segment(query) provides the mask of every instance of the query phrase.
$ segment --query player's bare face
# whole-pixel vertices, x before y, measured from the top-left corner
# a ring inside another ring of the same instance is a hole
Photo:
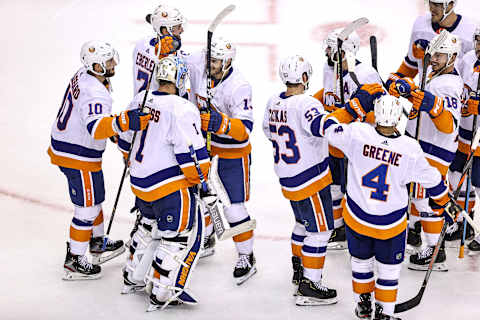
[[[434,23],[438,23],[442,20],[443,16],[444,8],[442,3],[434,3],[430,1],[429,2],[429,7],[432,18],[432,22]]]
[[[223,60],[219,59],[212,58],[211,61],[211,76],[216,79],[221,79],[223,75]]]
[[[180,24],[172,27],[172,35],[179,39],[181,39],[181,35],[184,31],[183,25]]]
[[[445,67],[447,63],[448,55],[444,53],[439,53],[437,52],[433,54],[431,58],[431,62],[432,70],[436,72],[441,70]]]
[[[107,77],[111,77],[115,75],[115,67],[117,64],[113,58],[112,58],[106,62],[106,69],[107,69],[104,76]]]

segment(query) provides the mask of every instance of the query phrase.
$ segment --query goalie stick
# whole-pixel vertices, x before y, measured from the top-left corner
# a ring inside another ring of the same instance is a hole
[[[231,4],[222,10],[215,18],[211,23],[208,28],[207,35],[207,43],[206,62],[207,84],[207,110],[201,110],[202,113],[209,113],[211,108],[211,99],[213,98],[211,84],[212,80],[211,75],[211,50],[212,40],[213,34],[217,27],[223,20],[223,19],[235,9],[235,5]],[[206,140],[207,150],[210,155],[211,149],[211,132],[207,130],[207,136]]]
[[[433,265],[435,261],[439,251],[442,242],[446,233],[447,227],[448,225],[445,221],[440,233],[439,238],[435,247],[424,279],[421,287],[417,295],[410,299],[402,303],[395,305],[395,313],[400,313],[411,309],[415,307],[420,304],[422,298],[429,280],[431,273],[433,269]],[[473,155],[478,146],[480,138],[480,133],[479,135],[478,129],[472,141],[471,150],[468,156],[468,159],[466,163],[462,172],[462,176],[458,184],[456,191],[454,192],[453,199],[456,200],[459,196],[461,187],[465,178],[466,174],[472,166],[473,161],[470,161],[473,159]],[[479,229],[473,222],[467,213],[463,209],[461,213],[469,224],[470,223],[475,230]]]

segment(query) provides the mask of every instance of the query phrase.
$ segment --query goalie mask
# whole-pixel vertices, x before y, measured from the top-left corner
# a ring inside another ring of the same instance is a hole
[[[398,123],[402,114],[403,107],[399,99],[393,96],[389,95],[384,95],[374,101],[374,106],[375,124],[386,127],[395,127]]]
[[[162,80],[170,82],[174,84],[178,90],[178,96],[184,96],[186,92],[186,83],[188,76],[188,69],[185,63],[181,58],[174,56],[169,56],[164,58],[159,61],[155,68],[155,79],[158,81]]]
[[[107,71],[107,63],[110,59],[114,62],[114,66],[119,64],[119,57],[118,53],[110,44],[106,42],[93,40],[94,41],[89,41],[84,44],[81,49],[80,57],[83,64],[87,70],[97,75],[102,76],[109,77],[114,75],[109,73]],[[94,70],[94,64],[98,64],[102,69],[102,71],[98,72]]]
[[[286,58],[280,62],[279,69],[279,75],[282,81],[285,85],[290,84],[303,84],[306,90],[308,89],[308,85],[311,78],[313,72],[311,64],[301,56],[295,55]],[[306,81],[304,81],[303,74],[306,74]]]
[[[185,18],[177,8],[171,7],[167,5],[161,4],[163,5],[159,5],[151,15],[150,22],[154,30],[160,38],[161,35],[162,37],[161,28],[165,27],[170,35],[177,37],[178,36],[173,34],[172,29],[174,26],[181,25],[185,28],[186,20]]]

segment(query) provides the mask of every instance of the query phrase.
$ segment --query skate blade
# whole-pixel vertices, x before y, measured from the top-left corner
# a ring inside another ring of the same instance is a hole
[[[244,276],[237,278],[235,278],[235,281],[237,285],[238,286],[242,285],[245,282],[257,272],[257,270],[256,266],[253,266],[249,272]]]
[[[82,274],[77,272],[73,272],[65,270],[65,272],[62,278],[62,280],[68,281],[87,280],[95,280],[101,278],[101,273],[90,275]]]
[[[139,286],[133,285],[124,285],[121,291],[121,294],[132,294],[140,291],[144,291],[145,289],[145,285],[137,285]]]
[[[338,302],[338,298],[337,297],[326,299],[320,299],[311,297],[301,296],[297,296],[296,301],[296,305],[299,306],[314,306],[327,305],[334,304]]]
[[[214,248],[210,248],[208,249],[202,250],[202,251],[199,258],[203,258],[211,256],[215,253],[215,249]]]
[[[107,251],[103,253],[92,253],[92,264],[99,265],[104,263],[122,254],[126,251],[126,248],[123,246],[114,251]]]
[[[347,244],[346,240],[345,242],[341,241],[343,242],[336,242],[328,243],[327,246],[327,250],[343,250],[347,249]]]
[[[432,270],[433,271],[437,271],[444,272],[448,271],[448,267],[445,262],[441,262],[443,263],[434,263]],[[426,265],[418,265],[410,263],[409,262],[408,269],[416,271],[427,271],[428,269],[428,264]]]

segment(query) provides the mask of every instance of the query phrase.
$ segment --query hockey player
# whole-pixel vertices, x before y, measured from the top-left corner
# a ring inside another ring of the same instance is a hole
[[[156,67],[155,80],[159,89],[148,94],[145,105],[150,108],[151,118],[147,129],[137,136],[133,144],[132,154],[133,158],[130,166],[131,186],[143,219],[133,237],[129,258],[124,269],[124,294],[136,290],[144,286],[143,280],[147,269],[151,266],[148,278],[152,283],[153,287],[150,297],[149,312],[168,304],[189,303],[197,303],[186,290],[191,274],[197,261],[202,242],[203,226],[203,217],[199,216],[196,203],[196,186],[200,181],[194,160],[189,152],[190,142],[195,151],[202,173],[206,177],[210,162],[201,132],[201,123],[198,110],[191,102],[180,97],[184,94],[188,71],[183,61],[174,55],[161,59]],[[130,110],[142,104],[146,92],[140,92],[130,104]],[[131,132],[121,135],[126,142],[131,141]]]
[[[429,13],[416,19],[412,28],[407,54],[396,73],[392,73],[386,83],[389,88],[389,93],[398,96],[398,94],[395,89],[395,80],[404,77],[408,77],[414,79],[417,74],[419,75],[419,82],[421,82],[424,55],[430,41],[444,29],[457,36],[461,43],[461,46],[455,63],[459,64],[463,55],[473,49],[472,36],[475,29],[474,23],[468,18],[455,12],[455,7],[458,0],[428,0],[429,8]],[[417,209],[414,204],[410,213],[408,234],[407,239],[408,244],[414,247],[419,247],[423,244],[420,233],[422,228],[419,214]]]
[[[272,143],[274,154],[274,167],[279,179],[283,194],[290,201],[296,221],[292,234],[292,259],[294,272],[293,283],[298,285],[296,305],[317,305],[332,304],[337,302],[337,295],[336,290],[327,288],[322,282],[322,273],[324,265],[327,244],[333,228],[332,198],[330,192],[330,185],[332,181],[329,164],[328,144],[325,139],[314,137],[310,131],[310,119],[319,113],[324,111],[323,107],[318,101],[304,93],[308,86],[312,73],[311,64],[301,56],[295,55],[282,60],[279,66],[279,75],[282,81],[286,86],[286,91],[271,97],[268,102],[265,111],[263,126],[264,133]]]
[[[345,179],[344,154],[336,148],[329,146],[330,158],[329,163],[333,181],[331,189],[333,205],[334,223],[334,230],[328,246],[329,249],[346,249],[345,228],[342,215],[341,201],[344,195],[345,189]],[[331,112],[338,108],[341,104],[340,93],[340,83],[338,74],[337,43],[337,39],[342,29],[335,29],[329,33],[324,42],[325,52],[327,59],[323,71],[323,80],[324,88],[319,91],[313,96],[322,103],[326,111]],[[355,57],[360,48],[360,39],[354,31],[343,43],[342,48],[342,68],[344,71],[344,94],[346,102],[357,88],[357,84],[352,80],[351,76],[348,72],[347,55]],[[382,83],[378,73],[369,65],[356,60],[356,64],[354,72],[361,83]],[[373,113],[368,118],[372,119]]]
[[[431,41],[427,49],[431,55],[431,66],[429,66],[427,83],[424,91],[419,90],[410,78],[398,79],[395,84],[396,89],[389,90],[407,97],[413,106],[406,129],[407,135],[414,137],[416,132],[417,117],[421,116],[418,139],[427,159],[431,165],[437,168],[444,178],[447,174],[448,167],[454,158],[457,145],[458,123],[460,119],[461,97],[463,89],[463,80],[455,68],[455,61],[461,50],[460,40],[455,35],[444,30]],[[427,246],[419,252],[410,256],[409,268],[416,270],[426,270],[433,252],[433,248],[437,242],[444,222],[442,218],[434,214],[435,208],[430,206],[421,186],[416,185],[414,189],[416,195],[413,200],[412,212],[416,209],[421,215],[421,221],[425,236]],[[445,250],[443,243],[434,265],[434,270],[441,271],[447,271]]]
[[[69,239],[64,267],[66,280],[87,279],[95,279],[100,277],[101,268],[96,264],[90,263],[85,255],[90,241],[90,251],[95,257],[96,263],[101,263],[118,255],[125,251],[122,240],[114,241],[108,239],[105,250],[102,248],[104,234],[102,204],[105,198],[104,181],[102,169],[102,155],[106,146],[106,139],[127,130],[143,130],[147,124],[149,116],[136,110],[123,112],[118,116],[111,116],[112,100],[110,93],[110,79],[115,73],[115,67],[119,61],[117,52],[110,44],[100,41],[89,41],[82,46],[80,56],[83,66],[70,80],[51,132],[51,144],[48,151],[52,164],[57,165],[67,178],[70,197],[74,207],[74,215],[70,228]]]
[[[478,131],[480,119],[478,116],[479,112],[479,107],[478,84],[480,68],[480,26],[478,26],[474,34],[474,49],[466,54],[463,59],[461,74],[465,84],[464,92],[467,100],[462,110],[462,117],[460,122],[458,148],[455,159],[450,166],[451,173],[449,177],[451,184],[455,187],[458,183],[461,173],[466,162],[467,156],[470,151],[470,146],[473,135],[473,124],[474,116],[477,116],[476,127]],[[473,218],[473,210],[475,202],[475,193],[478,193],[480,186],[480,152],[478,149],[474,154],[472,170],[472,177],[471,181],[475,191],[470,194],[469,207],[471,217]],[[480,235],[469,243],[468,247],[472,253],[480,250]],[[463,225],[459,223],[458,231],[454,232],[454,239],[459,239],[463,233]],[[466,239],[473,237],[473,231],[469,225],[467,225]],[[466,182],[463,189],[461,190],[465,190]]]
[[[407,221],[406,217],[408,198],[406,184],[413,181],[421,183],[427,190],[427,194],[439,206],[444,207],[455,218],[461,210],[448,196],[448,188],[438,171],[428,163],[418,142],[398,132],[395,127],[402,114],[402,106],[397,98],[387,95],[381,96],[383,89],[379,86],[375,87],[364,85],[355,94],[344,110],[338,110],[329,116],[321,115],[311,121],[311,129],[314,134],[328,139],[329,143],[343,151],[349,160],[346,198],[343,202],[348,247],[351,257],[354,297],[357,304],[355,314],[360,319],[370,319],[372,315],[372,292],[374,292],[375,304],[374,319],[380,320],[399,319],[393,316],[401,267],[404,256]],[[349,125],[335,123],[333,116],[343,119],[338,114],[348,112],[353,116],[349,119],[364,119],[366,112],[372,110],[374,104],[376,127],[357,121]],[[374,265],[378,269],[375,280]]]
[[[147,22],[151,24],[156,34],[155,37],[149,37],[138,41],[133,52],[133,77],[134,95],[146,89],[150,77],[153,72],[153,68],[160,58],[176,52],[181,47],[181,35],[184,31],[183,27],[186,23],[186,19],[178,9],[161,3],[152,14],[146,15]],[[150,90],[155,90],[157,87],[156,81],[152,81]]]
[[[225,208],[225,215],[232,228],[251,219],[244,204],[250,197],[250,177],[251,145],[249,139],[250,133],[253,127],[253,117],[250,85],[239,71],[233,64],[236,52],[236,47],[232,42],[222,37],[214,36],[212,40],[211,51],[211,57],[212,95],[210,112],[201,114],[202,124],[202,130],[211,132],[211,156],[219,155],[218,168],[218,173],[231,201],[232,205]],[[206,54],[204,50],[185,57],[191,77],[191,88],[190,97],[200,110],[207,110],[207,93]],[[238,286],[257,272],[253,250],[253,230],[239,234],[233,237],[238,254],[238,259],[235,266],[233,275]]]

